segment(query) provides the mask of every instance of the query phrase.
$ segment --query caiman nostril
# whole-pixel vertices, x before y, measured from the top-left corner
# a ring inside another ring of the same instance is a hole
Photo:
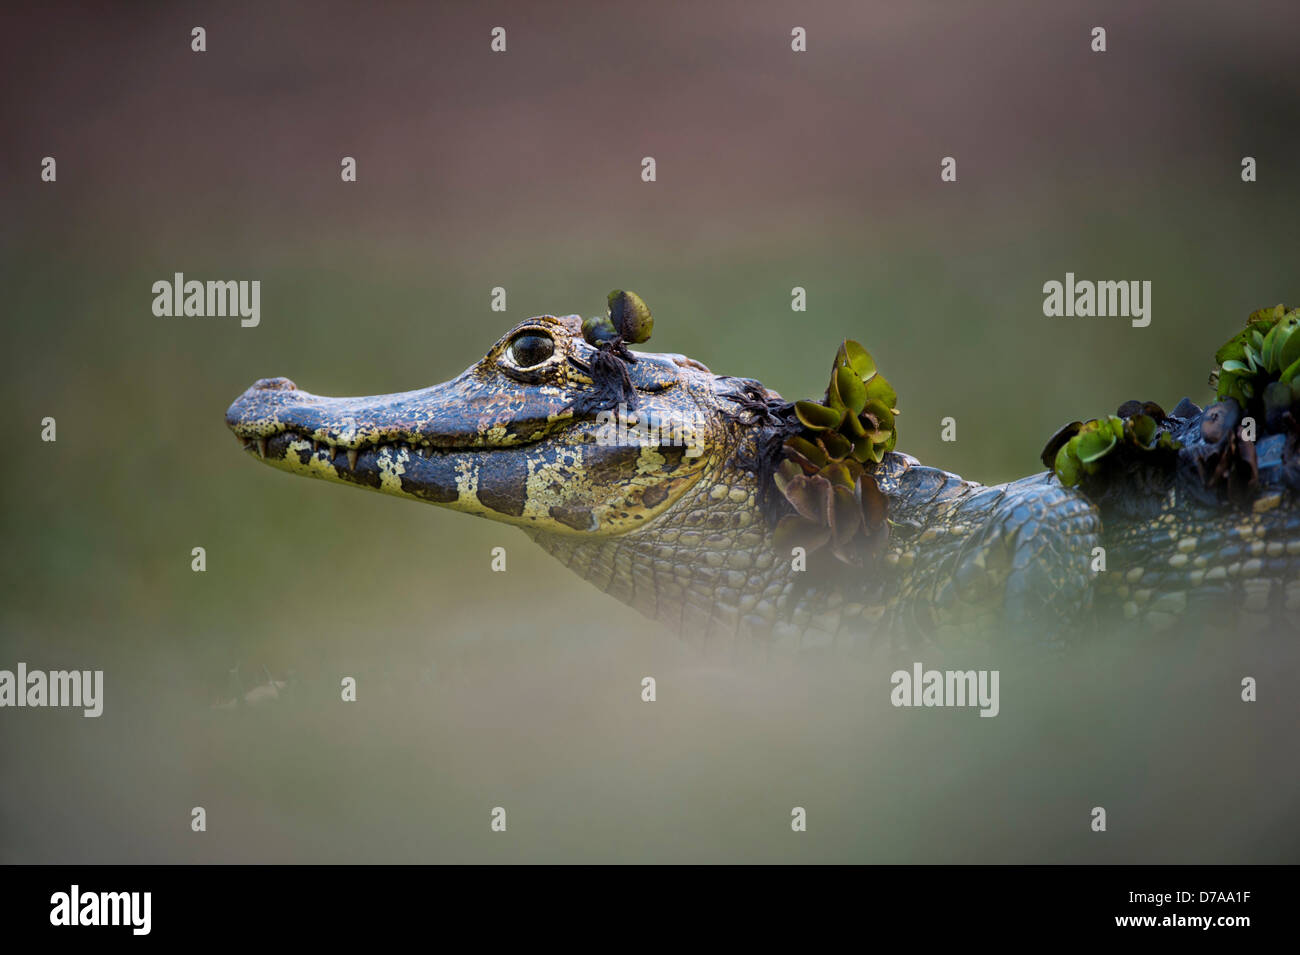
[[[292,380],[282,377],[260,379],[254,383],[251,390],[284,390],[293,391],[297,390],[297,386]]]

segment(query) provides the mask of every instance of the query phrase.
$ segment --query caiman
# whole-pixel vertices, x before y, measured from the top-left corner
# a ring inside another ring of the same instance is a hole
[[[788,402],[753,379],[719,375],[684,355],[630,351],[643,337],[606,334],[577,316],[540,316],[518,323],[462,375],[419,391],[340,399],[307,393],[286,377],[257,380],[227,411],[225,420],[248,452],[278,469],[443,506],[518,526],[557,559],[603,591],[684,635],[754,641],[791,650],[871,641],[1016,640],[1054,645],[1121,625],[1144,633],[1216,618],[1233,631],[1264,628],[1294,632],[1300,615],[1300,469],[1294,396],[1263,406],[1261,339],[1283,317],[1292,331],[1300,315],[1279,308],[1257,314],[1219,356],[1221,400],[1202,410],[1185,398],[1170,415],[1151,403],[1128,402],[1117,414],[1063,428],[1043,453],[1047,469],[1010,483],[984,487],[893,449],[892,414],[864,412],[859,386],[874,370],[859,345],[841,349],[836,361],[857,371],[832,380],[824,405]],[[819,472],[853,463],[831,428],[839,416],[851,445],[863,429],[889,441],[866,446],[840,489],[812,495]],[[847,512],[866,548],[840,547]],[[780,530],[793,521],[814,531],[800,545]],[[869,534],[873,514],[883,533]]]

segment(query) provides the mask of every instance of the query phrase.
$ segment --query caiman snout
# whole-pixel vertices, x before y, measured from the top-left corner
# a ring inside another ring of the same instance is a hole
[[[297,390],[297,386],[292,380],[282,377],[260,379],[251,386],[249,391],[275,390],[280,391],[293,391]]]
[[[250,424],[264,406],[261,400],[264,392],[297,392],[297,385],[290,379],[283,377],[259,379],[231,404],[225,415],[226,424],[238,433],[239,426]]]

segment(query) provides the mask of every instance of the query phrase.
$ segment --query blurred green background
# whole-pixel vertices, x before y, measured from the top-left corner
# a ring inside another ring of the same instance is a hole
[[[835,344],[848,335],[869,347],[901,394],[900,447],[928,462],[989,483],[1033,472],[1042,443],[1063,422],[1109,411],[1126,398],[1205,401],[1212,351],[1255,307],[1300,300],[1298,11],[1293,3],[1098,3],[1076,12],[1040,4],[684,3],[133,5],[114,10],[55,5],[3,16],[3,399],[10,431],[2,470],[0,667],[105,669],[106,715],[93,721],[65,711],[0,711],[0,861],[1296,861],[1298,786],[1294,647],[1221,635],[1182,646],[1098,646],[1022,672],[1004,658],[1001,717],[889,707],[889,660],[761,662],[679,640],[589,587],[506,526],[278,474],[249,461],[223,426],[223,409],[255,378],[284,374],[316,394],[364,394],[417,388],[458,374],[519,317],[600,310],[610,287],[635,288],[655,310],[654,349],[687,353],[718,372],[755,377],[792,398],[820,393]],[[151,284],[179,270],[196,279],[261,279],[261,321],[153,317]],[[1043,317],[1043,282],[1078,278],[1152,281],[1153,322]],[[295,683],[277,703],[224,711],[235,667],[249,689],[265,670]],[[1268,674],[1272,688],[1251,708],[1236,702],[1240,676]],[[1111,810],[1112,832],[1087,831],[1092,805]],[[341,676],[358,678],[359,702],[338,703]],[[641,676],[659,679],[659,703],[639,702]],[[792,805],[809,808],[809,832],[789,832]],[[208,809],[208,833],[189,832],[190,806]],[[359,182],[339,181],[340,157],[357,157]],[[510,813],[506,836],[487,828],[496,805]],[[487,570],[496,545],[509,552],[507,575]],[[808,29],[808,53],[790,52],[792,26]],[[1094,25],[1108,28],[1108,53],[1088,49]],[[1259,182],[1240,181],[1242,156],[1258,159]],[[957,158],[958,182],[940,182],[941,157]],[[791,287],[807,288],[808,312],[790,312]],[[488,51],[495,25],[507,27],[508,52]],[[489,310],[492,287],[507,288],[508,313]],[[38,440],[44,416],[58,419],[58,442]],[[194,25],[207,28],[207,53],[189,50]],[[57,183],[39,181],[45,155],[57,158]],[[657,158],[658,182],[640,182],[645,155]],[[190,571],[192,547],[206,547],[208,571]],[[959,440],[940,442],[940,419],[952,415]]]

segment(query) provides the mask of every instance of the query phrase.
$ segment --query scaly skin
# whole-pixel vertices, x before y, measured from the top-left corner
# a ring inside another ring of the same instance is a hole
[[[803,573],[775,549],[758,460],[774,427],[752,408],[753,397],[780,398],[752,380],[723,377],[680,355],[638,353],[629,369],[639,416],[678,426],[678,433],[631,446],[608,444],[608,395],[592,368],[596,350],[581,337],[580,318],[543,316],[520,323],[462,376],[421,391],[365,398],[327,399],[303,392],[285,378],[254,383],[227,411],[227,422],[248,451],[279,469],[428,502],[519,526],[561,562],[617,599],[693,638],[755,641],[779,648],[823,647],[881,640],[1029,639],[1051,643],[1114,618],[1161,629],[1215,607],[1249,623],[1295,630],[1300,604],[1300,513],[1289,491],[1267,493],[1258,513],[1188,504],[1171,492],[1103,508],[1047,473],[988,488],[891,452],[875,470],[893,526],[886,552],[874,566],[856,571],[817,551]],[[525,368],[517,363],[521,335],[548,337],[554,354]],[[1097,547],[1105,547],[1106,572],[1097,572]]]

